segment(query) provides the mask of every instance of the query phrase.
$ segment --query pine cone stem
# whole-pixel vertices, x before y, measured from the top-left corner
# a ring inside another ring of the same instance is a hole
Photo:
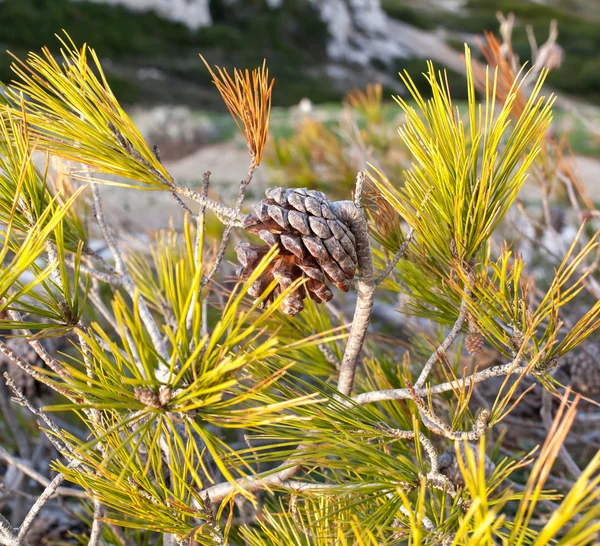
[[[338,384],[338,391],[346,396],[350,396],[354,381],[359,356],[365,340],[372,312],[375,289],[374,266],[368,230],[368,226],[364,212],[351,201],[332,202],[332,207],[337,217],[349,226],[356,239],[356,249],[358,265],[358,280],[356,284],[357,296],[356,306],[350,333],[346,346],[342,362]]]

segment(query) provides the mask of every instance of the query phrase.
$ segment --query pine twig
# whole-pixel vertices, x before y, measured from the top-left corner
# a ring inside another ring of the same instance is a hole
[[[516,374],[536,375],[531,370],[529,366],[516,366],[516,360],[507,364],[495,366],[473,374],[462,379],[447,382],[433,386],[414,390],[419,396],[426,397],[431,394],[437,394],[467,387],[474,383],[478,383],[494,377]],[[353,401],[360,405],[392,400],[402,400],[411,399],[411,394],[408,388],[401,388],[366,392],[354,397]]]
[[[417,381],[414,386],[416,390],[423,387],[433,367],[438,360],[444,356],[446,352],[460,334],[462,327],[468,316],[468,311],[467,300],[471,295],[471,290],[467,287],[465,287],[465,294],[462,300],[458,317],[450,332],[440,345],[430,357],[425,364]]]
[[[98,500],[94,500],[94,517],[89,541],[87,546],[98,546],[100,540],[101,534],[101,527],[102,523],[101,519],[103,516],[103,506]]]
[[[202,204],[196,217],[196,234],[194,250],[194,258],[196,268],[201,268],[202,260],[200,245],[205,233],[206,211],[206,207]],[[186,329],[188,330],[192,327],[193,309],[197,300],[198,294],[196,291],[192,297],[186,318]],[[210,181],[211,171],[206,171],[203,176],[203,180],[201,190],[201,195],[205,197],[208,193],[208,189]],[[202,320],[204,325],[206,319],[204,313],[202,313]]]
[[[465,432],[455,431],[440,418],[433,411],[417,393],[411,385],[407,383],[407,388],[410,394],[411,398],[415,403],[423,419],[423,422],[430,431],[443,436],[451,440],[460,441],[477,441],[485,432],[489,415],[489,410],[482,410],[476,420],[471,431]]]
[[[389,276],[405,253],[412,241],[414,236],[414,228],[411,228],[408,233],[405,239],[398,250],[390,261],[387,265],[385,270],[379,275],[375,281],[375,285],[378,286],[382,282]]]
[[[6,546],[29,546],[29,543],[24,540],[18,538],[17,534],[10,523],[5,517],[0,514],[0,538]]]
[[[1,352],[20,368],[32,377],[64,396],[73,402],[77,403],[82,400],[74,398],[70,392],[65,388],[52,382],[43,374],[39,372],[6,344],[0,340],[0,352]]]
[[[48,353],[39,340],[28,338],[28,343],[34,350],[38,356],[50,369],[63,378],[67,378],[68,375],[61,363]],[[24,322],[22,315],[17,311],[11,310],[13,311],[9,311],[9,315],[14,321]],[[33,336],[32,332],[28,329],[22,328],[18,330],[26,336]]]
[[[372,312],[375,287],[373,259],[368,230],[368,225],[363,211],[356,206],[354,202],[349,201],[333,202],[332,207],[337,217],[349,226],[356,239],[358,264],[358,279],[356,284],[357,298],[355,311],[349,336],[343,358],[338,383],[338,391],[342,394],[348,396],[352,390],[358,359],[364,343]]]
[[[160,380],[167,381],[168,367],[166,364],[169,360],[169,358],[166,346],[162,339],[159,329],[144,300],[141,296],[127,270],[127,267],[114,238],[106,222],[99,190],[97,184],[90,180],[93,194],[94,204],[94,214],[103,236],[114,258],[117,272],[121,275],[123,286],[133,300],[138,306],[140,317],[146,328],[157,352],[163,362],[159,363]],[[145,371],[142,367],[139,372],[145,377]]]
[[[46,424],[53,434],[46,434],[46,437],[59,453],[65,454],[66,456],[73,455],[73,450],[68,444],[58,439],[62,437],[62,434],[59,428],[53,420],[43,411],[34,407],[24,395],[22,391],[17,387],[14,381],[6,371],[4,375],[6,383],[13,392],[13,401],[28,409],[31,413],[40,419]]]
[[[50,482],[49,482],[45,489],[30,509],[28,513],[20,526],[18,536],[20,540],[24,540],[35,519],[45,504],[58,493],[59,487],[65,478],[63,474],[59,474]],[[74,460],[69,463],[68,468],[74,468],[82,464]]]
[[[225,228],[222,238],[221,243],[214,262],[208,274],[202,280],[202,286],[204,286],[210,282],[216,273],[224,257],[232,230],[235,226],[229,223]],[[253,157],[249,166],[246,178],[239,185],[235,211],[239,215],[241,214],[241,210],[247,189],[252,180],[254,173],[257,169],[257,165],[255,157]]]

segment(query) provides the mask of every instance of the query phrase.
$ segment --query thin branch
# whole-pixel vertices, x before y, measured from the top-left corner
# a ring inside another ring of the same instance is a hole
[[[101,534],[101,529],[103,513],[103,507],[99,500],[94,500],[94,518],[90,535],[90,539],[87,546],[98,546],[100,540]]]
[[[414,228],[411,228],[408,233],[404,241],[392,259],[387,265],[386,269],[379,275],[375,281],[375,285],[378,286],[382,282],[389,276],[405,253],[412,241],[414,236]]]
[[[45,489],[30,509],[28,513],[20,526],[18,536],[20,540],[25,538],[34,520],[48,500],[49,500],[58,494],[59,489],[65,490],[65,488],[59,488],[59,485],[63,482],[65,478],[63,474],[59,474],[50,482],[49,482]],[[68,466],[70,468],[74,468],[82,464],[77,461],[71,461]],[[87,497],[84,492],[83,498]]]
[[[423,387],[433,367],[437,361],[441,359],[449,348],[460,334],[463,325],[467,318],[468,314],[467,298],[471,297],[471,292],[469,288],[465,287],[465,294],[462,300],[458,317],[450,332],[434,353],[433,353],[425,364],[417,381],[414,386],[417,390]]]
[[[6,344],[0,340],[0,351],[11,360],[11,361],[28,374],[42,383],[76,403],[80,403],[81,399],[77,399],[65,388],[52,382],[43,374],[39,372],[22,358],[22,357],[15,352]]]
[[[39,340],[33,339],[27,339],[27,341],[34,350],[40,359],[53,371],[63,378],[68,378],[69,376],[65,369],[63,367],[61,363],[48,353]],[[17,311],[11,310],[13,311],[9,311],[9,316],[14,320],[20,322],[24,322],[22,315]],[[22,328],[18,330],[26,336],[33,336],[32,332],[28,329]]]
[[[262,473],[252,477],[241,478],[236,481],[236,486],[250,492],[272,488],[285,487],[286,482],[290,478],[300,469],[301,465],[287,462],[273,470]],[[236,487],[227,481],[210,487],[204,490],[201,494],[208,495],[212,503],[220,502],[235,491]]]
[[[337,217],[349,226],[356,239],[358,264],[358,280],[356,284],[357,296],[356,306],[349,337],[346,346],[343,358],[337,387],[339,392],[347,396],[351,394],[359,356],[365,340],[372,312],[375,287],[373,259],[368,230],[368,225],[363,211],[350,201],[333,202],[332,207]]]
[[[214,212],[218,219],[227,226],[231,225],[234,227],[242,227],[241,216],[239,212],[198,193],[194,189],[179,186],[173,182],[166,179],[162,181],[172,190],[176,193],[184,196],[190,199]]]
[[[490,414],[488,410],[482,410],[478,416],[473,426],[472,430],[467,432],[455,431],[441,419],[434,412],[416,392],[412,386],[408,384],[407,388],[423,419],[423,422],[428,429],[451,440],[460,441],[477,441],[486,431],[488,419]]]
[[[9,521],[0,514],[0,538],[6,546],[30,546],[27,542],[18,538],[17,534],[11,525]]]
[[[13,456],[2,447],[0,445],[0,457],[8,464],[13,466],[21,471],[30,478],[36,481],[45,487],[51,486],[52,481],[45,476],[41,474],[31,467],[28,461]],[[72,488],[60,487],[55,487],[54,492],[50,497],[51,498],[55,496],[67,496],[81,498],[88,498],[87,494],[82,490]],[[57,486],[63,481],[61,479]],[[58,476],[54,478],[54,480],[59,477]]]
[[[531,370],[529,366],[515,366],[515,361],[507,364],[492,367],[463,378],[429,387],[420,389],[413,389],[420,397],[426,397],[433,394],[437,394],[467,387],[474,383],[478,383],[490,378],[514,374],[536,375]],[[364,405],[372,403],[393,400],[404,400],[413,398],[408,388],[401,389],[395,389],[372,391],[353,397],[353,401],[360,405]]]
[[[202,286],[204,286],[210,282],[216,273],[225,255],[226,249],[229,241],[230,235],[234,225],[228,224],[226,227],[222,237],[220,246],[213,264],[210,271],[202,280]],[[241,214],[241,210],[247,189],[257,168],[256,160],[253,156],[249,166],[246,178],[239,185],[235,211],[239,215]]]
[[[0,410],[4,418],[5,422],[8,426],[17,446],[18,452],[21,457],[25,459],[30,459],[30,448],[28,438],[24,435],[15,416],[8,398],[8,392],[7,387],[4,383],[0,383]]]
[[[45,434],[48,439],[58,452],[69,455],[73,455],[73,450],[68,444],[58,439],[62,437],[60,429],[48,415],[41,410],[34,407],[24,395],[22,391],[17,387],[14,381],[6,371],[4,375],[6,383],[13,392],[13,401],[28,409],[33,414],[44,422],[52,432],[54,434]]]
[[[354,203],[357,208],[362,208],[362,202],[365,182],[366,180],[366,176],[365,172],[361,170],[357,175],[355,188]]]
[[[115,286],[119,286],[123,283],[123,279],[121,276],[99,270],[80,262],[79,267],[80,271],[84,273],[89,275],[94,278],[104,282]],[[69,267],[74,268],[74,261],[71,257],[67,257],[66,263]]]
[[[194,251],[194,259],[196,268],[202,268],[202,259],[200,245],[203,240],[205,232],[206,215],[205,213],[206,207],[202,204],[196,217],[196,233]],[[194,292],[186,317],[186,331],[191,329],[193,317],[193,310],[198,297],[198,292]],[[203,180],[201,190],[201,195],[205,197],[208,193],[211,173],[212,172],[208,171],[203,174]],[[202,316],[203,325],[205,323],[206,319],[203,311]]]
[[[117,272],[121,275],[123,285],[133,301],[137,303],[140,317],[146,328],[149,334],[153,344],[158,354],[163,361],[159,363],[160,379],[167,381],[168,367],[165,363],[169,361],[167,349],[162,339],[159,329],[146,304],[136,287],[127,270],[127,267],[114,238],[108,227],[103,210],[100,194],[97,184],[90,180],[93,194],[94,204],[94,213],[100,229],[105,240],[114,258]],[[142,367],[139,372],[145,377],[145,371]]]
[[[323,355],[328,363],[333,365],[338,371],[341,370],[341,364],[338,358],[328,345],[324,343],[317,344],[317,346],[320,351]]]

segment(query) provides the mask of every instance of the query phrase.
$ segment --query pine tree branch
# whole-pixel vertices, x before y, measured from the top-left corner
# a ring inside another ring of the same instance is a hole
[[[68,375],[61,363],[48,353],[39,340],[27,338],[28,343],[34,350],[40,359],[53,371],[63,378],[67,378]],[[22,315],[17,311],[11,310],[13,311],[9,311],[9,316],[14,320],[20,322],[24,322]],[[33,336],[32,332],[28,329],[22,328],[18,330],[26,336]]]
[[[462,328],[468,316],[468,306],[467,302],[471,295],[471,290],[466,286],[464,290],[465,294],[462,300],[458,317],[450,332],[433,354],[430,357],[425,364],[417,381],[414,386],[416,390],[423,387],[434,365],[444,356],[446,352],[460,334]]]
[[[81,399],[74,398],[70,392],[65,388],[52,382],[43,374],[39,372],[6,344],[0,340],[0,351],[16,365],[29,375],[67,398],[73,402],[77,403],[81,402]]]
[[[101,519],[103,516],[103,506],[98,500],[94,500],[94,517],[89,541],[87,546],[98,546],[100,540],[101,534],[101,529],[102,523]]]
[[[213,264],[210,271],[202,280],[202,286],[204,286],[210,282],[216,273],[224,257],[232,230],[235,225],[229,224],[226,227],[222,237],[220,246]],[[253,156],[249,166],[246,178],[239,185],[235,211],[237,212],[238,216],[241,214],[241,210],[247,189],[252,180],[254,173],[257,168],[256,158]]]
[[[338,384],[338,391],[344,395],[349,396],[352,390],[359,356],[365,340],[372,312],[375,289],[374,270],[373,260],[366,218],[363,211],[350,201],[332,202],[332,207],[337,217],[349,226],[356,239],[358,264],[358,279],[356,284],[357,298],[355,311],[341,366]]]
[[[517,360],[507,364],[492,367],[463,378],[429,387],[418,389],[414,389],[419,396],[423,397],[468,387],[472,384],[482,382],[489,378],[515,374],[524,375],[536,375],[529,366],[520,366],[516,365]],[[360,405],[392,400],[404,400],[413,398],[408,388],[402,388],[400,389],[395,389],[372,391],[364,393],[353,397],[353,401]]]
[[[387,265],[385,270],[379,275],[375,281],[375,285],[378,286],[382,282],[389,276],[405,253],[412,241],[414,236],[414,228],[410,228],[410,229],[405,239],[398,250],[390,261]]]
[[[30,546],[28,542],[24,540],[20,539],[8,520],[0,513],[0,539],[1,543],[7,546]]]
[[[236,480],[237,487],[252,492],[273,487],[282,487],[302,466],[291,462],[287,462],[273,470],[264,472],[252,477],[247,477]],[[204,490],[201,494],[208,495],[212,503],[220,502],[226,497],[235,491],[234,485],[228,482],[224,482],[210,487]]]
[[[52,481],[32,468],[29,462],[13,456],[2,447],[0,445],[0,457],[8,464],[22,471],[25,475],[41,484],[43,487],[49,487]],[[87,494],[82,490],[64,487],[57,487],[51,497],[56,496],[65,496],[81,498],[88,498]]]
[[[202,265],[203,256],[201,256],[201,243],[204,239],[206,224],[206,207],[202,204],[196,217],[196,233],[194,249],[194,258],[196,268],[200,268]],[[195,292],[192,297],[186,318],[186,329],[188,330],[192,327],[193,314],[193,310],[198,297],[198,292]],[[201,190],[201,195],[205,197],[208,193],[211,173],[212,172],[208,171],[203,174],[203,180]],[[203,311],[202,316],[202,321],[205,325],[206,318]]]
[[[149,334],[153,344],[158,354],[163,361],[159,363],[159,367],[157,371],[160,376],[159,380],[166,381],[168,373],[168,367],[166,364],[169,360],[167,349],[156,323],[127,270],[127,267],[114,238],[106,222],[99,190],[96,183],[90,180],[90,184],[92,188],[94,204],[94,214],[102,234],[114,258],[117,272],[121,275],[123,286],[130,296],[133,301],[137,303],[140,317],[146,328]],[[145,378],[145,371],[142,366],[139,371]]]
[[[80,263],[78,267],[82,273],[88,274],[92,277],[103,282],[116,286],[120,286],[122,284],[123,280],[121,276],[110,273],[104,272],[82,263]],[[67,265],[72,268],[74,267],[74,263],[73,259],[68,257],[66,261]]]
[[[49,482],[44,491],[40,495],[29,511],[22,523],[19,529],[18,537],[20,540],[24,540],[33,522],[45,504],[53,497],[58,494],[59,486],[64,480],[65,478],[63,474],[59,474],[50,482]],[[77,461],[71,461],[68,466],[68,468],[74,468],[81,464]],[[86,497],[85,492],[83,492],[85,497]]]

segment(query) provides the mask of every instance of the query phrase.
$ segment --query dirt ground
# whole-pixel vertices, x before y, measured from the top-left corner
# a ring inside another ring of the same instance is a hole
[[[235,140],[204,147],[184,159],[164,165],[180,184],[191,186],[197,185],[205,171],[211,171],[211,186],[213,194],[228,204],[234,204],[238,184],[245,177],[248,165],[249,156],[243,143]],[[170,218],[181,218],[181,207],[165,192],[133,190],[107,186],[102,189],[107,212],[126,229],[134,230],[138,232],[168,227]],[[577,161],[578,169],[591,197],[596,201],[600,200],[600,160],[588,157],[578,156]],[[260,198],[269,180],[269,168],[265,165],[261,165],[255,176],[248,199],[254,202],[254,197]],[[535,198],[536,193],[528,190],[527,185],[523,190],[524,198]]]

